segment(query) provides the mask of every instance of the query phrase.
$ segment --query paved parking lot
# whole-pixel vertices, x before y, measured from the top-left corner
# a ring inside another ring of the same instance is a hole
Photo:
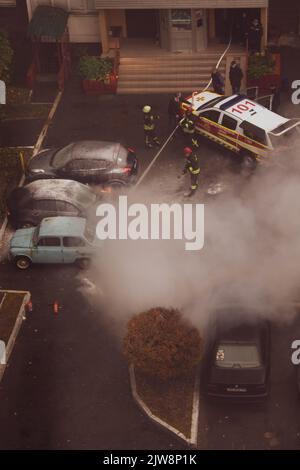
[[[0,385],[0,448],[107,449],[185,449],[184,444],[153,425],[138,410],[130,395],[127,367],[121,351],[122,324],[104,310],[89,303],[82,291],[88,287],[83,280],[84,275],[72,267],[35,267],[27,272],[18,272],[4,260],[0,266],[1,288],[29,289],[33,296],[34,311],[24,323],[16,344],[11,362]],[[300,315],[296,316],[292,322],[273,326],[271,396],[264,404],[238,406],[225,403],[213,403],[201,398],[199,433],[199,448],[216,449],[231,449],[300,448],[300,403],[296,392],[295,371],[290,361],[290,346],[293,339],[300,338]],[[152,104],[161,117],[159,124],[162,136],[168,136],[168,125],[166,113],[168,96],[123,96],[85,97],[81,92],[78,81],[74,81],[65,92],[43,147],[63,145],[73,140],[90,139],[115,140],[136,147],[142,172],[154,156],[154,151],[146,151],[143,144],[142,115],[141,109],[144,104]],[[143,185],[148,193],[162,195],[168,201],[182,201],[182,194],[188,185],[188,180],[177,180],[184,164],[176,137],[165,150]],[[206,201],[205,189],[212,183],[225,180],[238,194],[245,182],[239,171],[239,165],[230,155],[202,141],[200,156],[201,170],[200,189],[193,201]],[[52,313],[53,300],[58,300],[61,307],[57,316]],[[94,273],[87,272],[86,277],[93,281]],[[116,297],[119,285],[115,285]]]

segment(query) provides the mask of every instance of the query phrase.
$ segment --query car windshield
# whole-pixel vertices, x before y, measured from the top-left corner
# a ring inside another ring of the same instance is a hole
[[[74,142],[65,147],[61,148],[53,155],[51,163],[53,167],[57,169],[63,167],[68,163],[71,158],[72,154],[72,147],[74,146]]]
[[[126,164],[127,162],[128,150],[124,148],[124,147],[120,145],[117,157],[117,162],[119,165]]]
[[[260,354],[256,344],[250,343],[227,343],[223,342],[225,343],[220,343],[216,350],[215,363],[216,366],[222,368],[256,368],[261,366]]]

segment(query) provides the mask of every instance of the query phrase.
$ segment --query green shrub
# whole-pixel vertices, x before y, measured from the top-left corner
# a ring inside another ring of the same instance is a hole
[[[80,58],[78,67],[79,73],[82,79],[95,80],[105,80],[110,72],[112,72],[113,68],[113,63],[112,59],[108,58],[103,58],[96,56],[91,56],[85,55]]]
[[[258,54],[254,54],[249,57],[248,70],[248,77],[251,79],[258,79],[265,75],[273,73],[274,69],[274,65],[275,63],[271,55],[270,54],[262,55]]]
[[[124,341],[123,349],[129,363],[133,364],[137,369],[151,376],[165,380],[183,376],[191,372],[199,362],[201,357],[201,338],[197,329],[184,320],[179,311],[174,309],[167,309],[158,307],[134,316],[128,323],[128,329]]]
[[[13,56],[13,50],[11,47],[10,43],[4,30],[1,29],[0,32],[0,79],[7,83],[9,82],[12,62]]]

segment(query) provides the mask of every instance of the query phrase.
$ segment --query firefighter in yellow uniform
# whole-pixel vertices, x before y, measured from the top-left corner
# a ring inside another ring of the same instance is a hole
[[[184,136],[185,142],[186,145],[191,146],[198,148],[199,146],[198,141],[196,137],[195,124],[195,117],[192,112],[192,108],[188,108],[185,113],[185,114],[184,118],[180,121],[180,125],[182,132]]]
[[[185,197],[189,197],[193,195],[196,191],[198,187],[198,180],[200,172],[200,168],[197,155],[194,153],[191,147],[185,147],[183,153],[184,151],[184,156],[186,159],[186,164],[183,171],[183,174],[189,173],[191,181],[190,189],[191,190],[183,194]]]
[[[147,105],[143,107],[144,120],[144,124],[145,144],[146,148],[152,148],[154,144],[160,147],[160,143],[158,138],[155,132],[155,121],[160,118],[158,117],[160,116],[154,116],[152,112],[151,106]]]

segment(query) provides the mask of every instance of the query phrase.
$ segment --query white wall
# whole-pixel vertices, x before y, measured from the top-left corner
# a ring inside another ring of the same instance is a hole
[[[99,29],[99,24],[98,15],[72,15],[72,13],[69,17],[68,24],[70,39],[71,42],[80,43],[96,42],[100,42]]]

